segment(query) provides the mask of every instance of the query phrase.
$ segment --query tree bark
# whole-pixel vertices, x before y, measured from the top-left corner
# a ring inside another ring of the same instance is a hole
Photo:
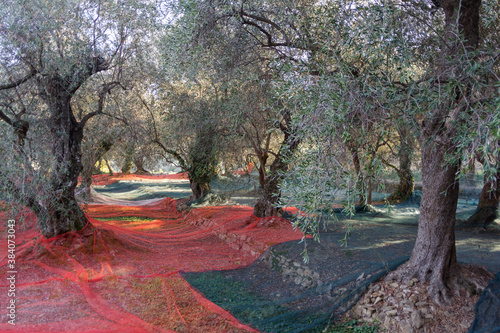
[[[136,153],[134,157],[134,163],[136,167],[136,174],[149,174],[149,172],[145,169],[143,164],[144,162],[144,156],[141,154]]]
[[[365,181],[361,169],[361,164],[359,156],[358,148],[353,145],[352,143],[348,143],[348,147],[351,153],[353,164],[355,170],[356,176],[356,190],[358,193],[359,198],[358,205],[363,208],[367,203],[366,190]]]
[[[207,193],[211,192],[211,187],[210,182],[198,182],[194,180],[190,179],[190,187],[192,191],[192,194],[190,200],[191,201],[197,200],[204,197]]]
[[[53,139],[52,152],[55,158],[54,164],[50,171],[48,191],[41,192],[37,198],[28,198],[27,205],[34,210],[38,220],[38,225],[43,235],[48,239],[71,231],[78,231],[84,228],[88,221],[79,206],[75,198],[75,190],[82,167],[81,145],[83,137],[83,130],[85,122],[100,111],[89,114],[80,123],[76,120],[71,107],[71,100],[81,85],[95,73],[107,69],[108,65],[102,57],[92,55],[84,58],[80,66],[76,66],[68,73],[54,69],[52,73],[40,76],[37,80],[40,96],[46,104],[50,113],[50,118],[47,124]],[[101,97],[99,103],[102,108],[103,99]]]
[[[258,217],[279,216],[282,210],[278,205],[281,194],[279,186],[283,178],[284,173],[288,170],[289,165],[287,160],[290,155],[294,153],[300,144],[300,139],[295,135],[295,129],[292,125],[291,115],[289,111],[285,111],[283,115],[283,123],[280,123],[280,128],[284,135],[279,151],[270,167],[270,171],[268,175],[265,175],[259,188],[260,197],[254,207],[254,215]],[[260,168],[261,169],[266,167],[261,165]]]
[[[405,279],[417,278],[422,283],[429,282],[428,291],[432,298],[439,303],[446,303],[451,296],[448,292],[454,288],[452,278],[457,274],[457,268],[454,227],[459,190],[459,184],[456,178],[459,168],[457,164],[449,165],[445,160],[444,155],[450,152],[450,145],[444,145],[434,142],[422,146],[422,180],[423,186],[417,237],[410,260],[406,264],[403,270]]]
[[[439,304],[448,304],[453,296],[458,293],[460,284],[467,284],[471,287],[475,287],[474,282],[461,274],[461,269],[457,264],[454,229],[459,187],[456,179],[461,161],[450,162],[448,156],[456,156],[457,151],[456,140],[457,127],[461,126],[459,113],[468,110],[462,106],[464,95],[457,95],[452,99],[440,102],[440,106],[427,115],[421,124],[422,170],[423,190],[417,237],[410,260],[396,271],[388,275],[388,279],[407,280],[415,277],[422,283],[430,283],[427,289],[433,301]],[[465,39],[464,44],[466,50],[473,50],[477,45],[479,38],[479,10],[482,0],[444,0],[438,3],[443,7],[445,14],[445,30],[446,52],[443,52],[438,71],[441,80],[446,81],[456,75],[455,70],[456,61],[460,61],[461,45],[455,33],[459,31]]]
[[[399,178],[399,182],[398,186],[396,190],[387,200],[391,203],[398,203],[406,201],[412,194],[414,190],[414,181],[413,174],[411,170],[411,157],[413,150],[412,144],[408,143],[406,138],[401,137],[401,145],[399,153],[399,168],[396,169]]]
[[[82,169],[81,154],[81,144],[83,137],[83,127],[80,126],[73,115],[70,104],[71,96],[61,97],[54,100],[52,98],[48,103],[50,107],[52,115],[49,126],[53,139],[52,152],[56,158],[50,181],[50,192],[39,200],[40,205],[35,210],[38,220],[38,225],[42,233],[47,239],[70,231],[83,229],[87,223],[87,219],[78,204],[75,198],[75,189],[77,185],[78,177]]]
[[[107,167],[110,175],[112,176],[113,174],[113,172],[109,162],[107,158],[106,157],[105,162]]]
[[[496,218],[498,217],[498,213],[500,201],[500,188],[499,184],[500,176],[500,170],[493,179],[487,179],[487,176],[485,176],[483,188],[479,198],[478,206],[475,213],[465,222],[465,225],[470,226],[485,226],[493,223]]]
[[[217,151],[216,146],[218,139],[218,134],[214,127],[208,126],[200,131],[192,148],[189,154],[190,165],[188,171],[188,175],[192,192],[191,201],[197,200],[203,197],[211,191],[211,184],[212,178],[216,175],[217,159]]]
[[[95,164],[99,161],[99,165],[104,154],[106,154],[111,148],[113,144],[111,140],[107,140],[105,139],[99,143],[99,145],[95,151],[89,153],[85,163],[84,163],[81,174],[82,177],[81,186],[83,193],[83,198],[85,199],[90,198],[90,188],[92,184],[92,177],[96,170]]]
[[[124,174],[130,174],[132,167],[133,167],[134,151],[132,147],[130,147],[126,149],[125,154],[125,159],[123,164],[121,168],[121,172]]]

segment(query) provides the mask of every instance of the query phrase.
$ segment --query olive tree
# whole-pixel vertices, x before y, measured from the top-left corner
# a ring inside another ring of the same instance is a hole
[[[152,21],[150,5],[138,1],[131,2],[113,1],[81,1],[61,0],[49,2],[43,1],[18,1],[5,3],[0,10],[3,18],[0,33],[3,90],[24,88],[37,98],[37,105],[25,112],[19,111],[1,119],[18,129],[18,118],[25,114],[39,123],[41,132],[34,133],[30,138],[41,137],[50,147],[50,156],[42,156],[43,146],[26,145],[15,152],[23,160],[9,165],[0,180],[3,191],[8,193],[17,201],[30,207],[36,213],[39,228],[44,236],[48,238],[74,230],[80,230],[88,223],[76,201],[74,193],[78,176],[82,170],[81,149],[84,128],[90,119],[101,114],[108,94],[122,84],[124,63],[134,56],[141,37],[146,35],[146,26]],[[74,103],[82,89],[92,89],[95,97],[92,110],[84,114],[75,109]],[[31,176],[22,180],[16,175],[15,168],[25,170]],[[20,125],[21,132],[29,138],[33,126]],[[21,110],[24,104],[22,96],[16,100]],[[21,119],[29,122],[28,117]]]

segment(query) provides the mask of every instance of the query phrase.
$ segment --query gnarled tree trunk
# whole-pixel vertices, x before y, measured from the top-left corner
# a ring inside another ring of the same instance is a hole
[[[114,143],[110,140],[102,140],[97,148],[94,152],[89,152],[86,159],[84,158],[85,162],[81,173],[82,180],[81,181],[81,185],[82,192],[81,194],[84,200],[90,198],[90,189],[92,182],[92,177],[94,173],[98,170],[95,165],[99,161],[99,166],[103,155],[107,153],[111,148]]]
[[[356,177],[356,183],[355,187],[359,197],[358,205],[361,207],[365,206],[367,202],[366,192],[366,186],[364,178],[361,169],[361,165],[358,148],[351,143],[348,143],[348,147],[350,151],[352,158],[353,165],[355,170]]]
[[[487,176],[485,176],[483,189],[479,197],[478,207],[476,211],[465,223],[465,225],[472,226],[485,226],[494,222],[494,220],[498,217],[498,213],[500,201],[500,170],[493,179],[487,179]]]
[[[451,295],[447,293],[454,288],[452,278],[456,277],[458,268],[456,257],[455,237],[454,230],[456,219],[455,219],[459,190],[459,184],[456,178],[459,167],[457,163],[450,165],[445,161],[445,154],[453,150],[451,143],[445,145],[435,142],[422,145],[422,179],[423,187],[417,238],[413,250],[411,258],[399,272],[405,280],[415,278],[422,282],[429,282],[429,292],[433,299],[439,302],[446,302]]]
[[[279,185],[283,179],[283,175],[288,169],[289,164],[287,160],[290,155],[294,153],[300,144],[300,140],[295,134],[295,129],[293,126],[290,112],[286,110],[283,115],[283,121],[280,125],[280,128],[284,135],[284,137],[279,151],[270,167],[270,171],[268,175],[264,175],[262,180],[260,180],[260,190],[259,188],[260,197],[254,207],[254,216],[261,217],[276,216],[281,215],[281,209],[277,206],[281,195]],[[260,169],[259,171],[259,176],[261,176]],[[266,167],[261,165],[260,167]]]
[[[82,170],[81,153],[81,144],[83,137],[83,127],[78,123],[73,115],[70,104],[71,96],[58,96],[49,99],[49,104],[52,114],[49,125],[53,140],[52,152],[56,159],[51,175],[50,186],[50,194],[38,201],[39,205],[35,210],[38,220],[38,225],[43,235],[47,238],[53,237],[70,231],[83,229],[87,221],[75,198],[75,192],[78,176]]]
[[[134,157],[134,163],[136,167],[136,174],[149,174],[149,172],[145,169],[144,168],[144,156],[141,154],[136,153]]]
[[[188,171],[188,175],[192,192],[190,199],[191,202],[202,198],[211,191],[211,180],[216,175],[217,159],[217,149],[216,145],[218,140],[218,134],[214,127],[209,126],[198,133],[195,144],[189,154],[190,164]]]
[[[450,162],[449,156],[456,156],[457,148],[456,137],[460,122],[467,110],[463,103],[466,95],[456,95],[440,102],[438,107],[426,115],[422,123],[421,145],[422,149],[422,172],[423,190],[417,237],[410,260],[396,271],[389,275],[387,279],[407,280],[415,277],[422,283],[429,282],[428,293],[436,303],[449,303],[452,297],[457,294],[461,284],[467,284],[467,287],[475,287],[475,282],[461,274],[461,269],[457,263],[454,231],[458,198],[458,183],[456,179],[459,169],[460,161]],[[464,61],[459,58],[465,44],[466,50],[476,49],[479,38],[479,11],[482,0],[443,0],[438,3],[445,11],[445,30],[444,39],[446,43],[438,71],[441,81],[447,81],[455,78],[457,61]],[[462,45],[457,39],[456,31],[460,32],[466,40]]]
[[[86,121],[101,111],[101,110],[88,114],[79,123],[75,118],[71,105],[71,99],[82,84],[95,73],[107,69],[108,64],[100,56],[89,56],[82,59],[81,67],[75,67],[72,72],[58,71],[39,77],[37,82],[41,97],[45,102],[51,115],[47,124],[53,139],[52,150],[55,160],[50,172],[50,179],[48,192],[40,193],[39,198],[27,198],[25,202],[31,207],[37,216],[39,229],[45,237],[49,238],[69,232],[83,229],[87,223],[87,219],[75,199],[75,190],[82,167],[81,145],[83,137],[83,131]],[[104,95],[111,87],[106,91],[101,92],[99,105],[102,107]]]
[[[397,203],[406,201],[412,194],[414,190],[414,181],[413,174],[411,170],[411,156],[413,152],[413,146],[407,140],[407,138],[401,136],[400,132],[401,140],[401,145],[399,153],[399,167],[395,169],[397,173],[399,178],[399,182],[398,186],[396,190],[387,200],[391,203]]]

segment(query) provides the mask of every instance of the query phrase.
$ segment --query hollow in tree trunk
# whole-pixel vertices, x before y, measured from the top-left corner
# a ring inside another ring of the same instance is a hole
[[[194,180],[190,179],[190,186],[192,193],[190,200],[197,200],[204,197],[204,196],[210,192],[211,192],[211,187],[210,182],[198,182]]]

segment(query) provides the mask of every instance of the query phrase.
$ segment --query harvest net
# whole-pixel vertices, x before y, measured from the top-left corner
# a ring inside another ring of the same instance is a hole
[[[294,230],[286,220],[279,218],[258,218],[252,215],[252,208],[243,206],[207,207],[180,214],[175,207],[175,200],[167,198],[156,202],[138,206],[110,205],[87,205],[86,213],[90,223],[83,233],[71,233],[49,240],[40,235],[33,214],[28,214],[23,225],[16,227],[15,327],[7,322],[9,311],[5,305],[1,307],[2,319],[0,330],[26,332],[68,331],[83,332],[232,332],[255,331],[255,329],[242,323],[231,314],[207,299],[184,279],[180,272],[219,270],[229,270],[249,265],[273,244],[302,238],[302,234]],[[1,305],[8,304],[9,273],[7,246],[2,246],[0,256],[2,282]]]
[[[245,206],[224,206],[199,208],[186,212],[177,212],[175,199],[155,199],[157,186],[169,188],[165,192],[175,194],[183,191],[188,182],[184,175],[152,176],[118,175],[95,177],[98,192],[93,192],[94,203],[84,207],[90,223],[82,233],[70,233],[48,241],[39,234],[33,214],[27,214],[25,223],[16,223],[15,297],[8,296],[11,285],[7,242],[4,237],[0,252],[0,275],[2,279],[0,295],[0,331],[37,332],[248,332],[319,332],[357,301],[369,284],[399,265],[411,254],[417,230],[418,202],[410,202],[390,208],[380,206],[373,211],[356,214],[355,219],[346,224],[339,212],[340,221],[334,224],[327,223],[320,236],[320,242],[307,241],[308,264],[303,262],[304,244],[298,242],[304,235],[293,230],[288,221],[281,218],[258,218],[252,215],[252,208]],[[494,272],[499,270],[500,251],[495,250],[496,235],[473,235],[457,231],[457,252],[463,262],[480,263]],[[339,243],[344,236],[349,223],[356,225],[346,248]],[[15,327],[7,322],[12,310],[5,305],[15,298]],[[125,195],[133,183],[140,187]],[[0,213],[0,220],[7,221],[6,212]],[[2,223],[4,230],[9,228],[8,223]]]

